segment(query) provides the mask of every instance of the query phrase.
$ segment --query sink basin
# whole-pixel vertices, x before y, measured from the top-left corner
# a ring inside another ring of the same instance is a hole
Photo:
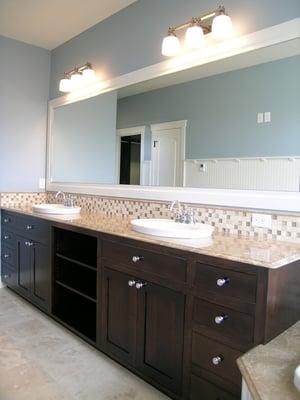
[[[131,221],[132,227],[135,231],[145,234],[157,236],[162,237],[177,238],[186,239],[192,239],[207,238],[211,236],[214,230],[212,226],[202,223],[190,224],[179,223],[172,220],[164,219],[136,219]]]
[[[41,204],[37,205],[34,205],[32,208],[33,211],[39,213],[45,214],[60,215],[75,215],[80,213],[81,209],[81,207],[69,207],[65,206],[62,204]]]
[[[294,378],[294,382],[295,386],[298,390],[300,393],[300,365],[295,369]]]

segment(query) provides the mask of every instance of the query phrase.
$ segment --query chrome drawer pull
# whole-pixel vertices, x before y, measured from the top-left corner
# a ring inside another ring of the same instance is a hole
[[[4,218],[3,222],[4,220],[4,223],[6,223],[10,222],[10,219],[8,218]]]
[[[11,237],[9,235],[4,235],[4,240],[7,240]]]
[[[128,283],[129,288],[130,287],[134,287],[136,283],[136,281],[134,280],[129,280]]]
[[[219,325],[223,323],[228,317],[228,316],[223,314],[223,315],[216,316],[214,320],[217,325]]]
[[[10,278],[10,275],[6,275],[8,274],[2,276],[4,277],[2,278],[6,279]]]
[[[217,279],[217,283],[216,281],[218,287],[221,287],[229,283],[230,279],[226,277],[225,278],[221,278]]]
[[[138,289],[139,290],[145,286],[146,286],[146,283],[144,282],[137,282],[135,286],[137,290]]]
[[[212,364],[216,366],[220,365],[223,362],[224,358],[222,355],[219,355],[212,358]]]
[[[25,245],[29,247],[33,246],[33,242],[27,241],[25,241]]]
[[[133,256],[132,259],[133,262],[135,263],[139,261],[143,260],[144,257],[142,256]]]
[[[7,259],[11,256],[8,254],[4,254],[4,258]]]
[[[32,230],[34,228],[33,225],[26,225],[26,230]]]

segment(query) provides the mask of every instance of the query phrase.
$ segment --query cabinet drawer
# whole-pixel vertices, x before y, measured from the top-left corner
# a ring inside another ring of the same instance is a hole
[[[15,267],[16,253],[15,249],[14,249],[3,244],[2,243],[1,250],[1,259],[3,263],[5,263],[10,264],[14,269]]]
[[[194,298],[193,311],[193,321],[198,325],[200,329],[203,329],[204,333],[209,335],[211,333],[221,336],[220,338],[224,337],[235,340],[244,345],[249,345],[253,343],[254,327],[254,321],[252,316],[232,310],[232,309],[205,301],[198,298]]]
[[[191,379],[190,400],[198,400],[202,399],[209,400],[237,400],[237,397],[229,393],[209,382],[192,374]]]
[[[236,359],[241,356],[241,353],[225,345],[213,340],[207,338],[194,332],[192,336],[192,362],[201,368],[208,370],[215,374],[232,382],[238,386],[241,385],[241,376],[236,363]]]
[[[257,280],[255,275],[246,274],[226,269],[214,267],[206,264],[196,263],[194,274],[193,286],[200,291],[205,293],[209,292],[216,296],[224,297],[225,296],[242,300],[246,302],[255,303],[256,297],[256,292]]]
[[[16,228],[21,235],[29,239],[37,241],[41,243],[45,243],[46,244],[49,239],[50,235],[50,231],[48,222],[36,218],[17,216],[15,220],[16,224]]]
[[[103,240],[102,257],[112,261],[112,262],[122,264],[131,267],[135,267],[142,271],[169,278],[170,280],[182,282],[186,282],[186,260],[179,257],[168,255],[160,254],[137,247],[123,244],[106,240]]]
[[[2,228],[2,232],[1,237],[2,241],[2,245],[8,246],[14,248],[15,248],[15,237],[14,233],[10,231],[5,229],[6,228]]]
[[[2,281],[7,284],[7,285],[12,287],[16,285],[17,283],[17,278],[16,271],[13,270],[8,264],[4,263],[3,262],[1,267],[2,269],[1,273]]]
[[[2,228],[6,228],[9,230],[14,228],[15,226],[15,215],[11,213],[4,211],[2,211],[1,214],[1,224]]]

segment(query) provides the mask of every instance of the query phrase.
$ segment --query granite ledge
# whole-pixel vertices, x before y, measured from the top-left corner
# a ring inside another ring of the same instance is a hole
[[[213,235],[212,239],[204,240],[187,240],[163,238],[145,235],[133,231],[130,225],[130,219],[111,216],[99,213],[81,213],[79,217],[64,217],[38,214],[32,211],[32,207],[3,207],[2,205],[1,209],[39,218],[68,225],[75,226],[95,231],[119,236],[178,249],[194,253],[216,257],[267,268],[274,269],[279,268],[293,262],[300,260],[300,244],[292,242],[288,242],[250,238],[241,237],[228,234],[221,234],[217,233]]]
[[[300,363],[300,320],[297,323],[278,336],[266,345],[260,345],[251,350],[247,353],[240,357],[237,361],[239,368],[246,383],[253,400],[300,400],[300,393],[295,387],[293,381],[294,371]]]

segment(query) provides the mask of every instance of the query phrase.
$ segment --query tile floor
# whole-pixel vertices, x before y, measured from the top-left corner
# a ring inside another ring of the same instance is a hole
[[[104,355],[93,348],[6,288],[0,288],[0,400],[145,400],[167,400],[167,397]]]

